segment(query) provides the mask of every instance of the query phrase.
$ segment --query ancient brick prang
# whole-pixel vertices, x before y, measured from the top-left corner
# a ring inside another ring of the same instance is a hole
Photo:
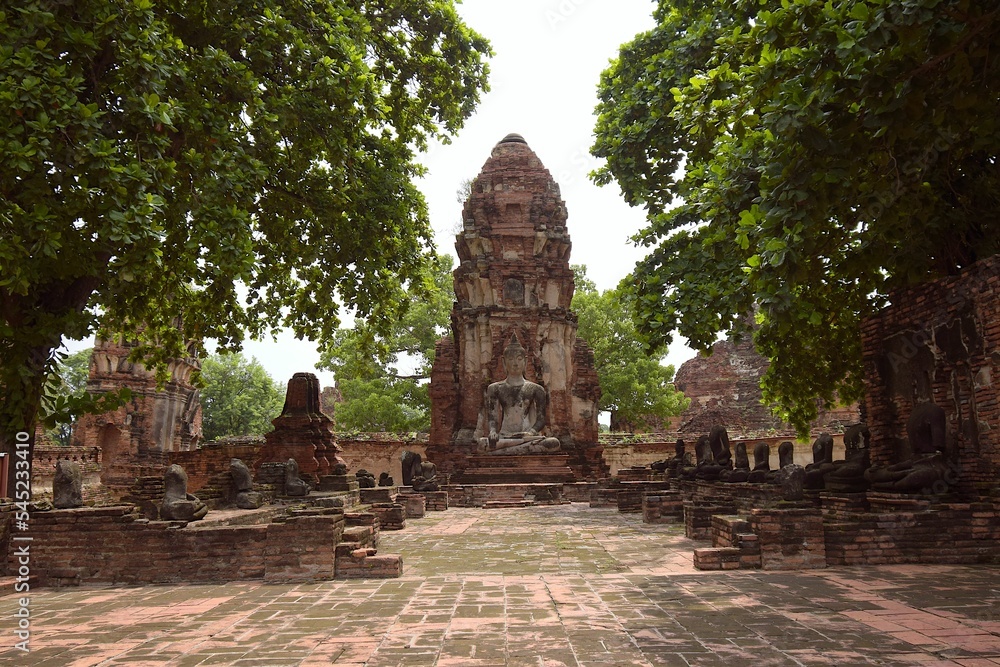
[[[682,364],[675,377],[675,387],[692,401],[682,416],[678,429],[682,433],[700,434],[709,432],[715,424],[725,425],[730,434],[739,437],[757,437],[768,434],[794,434],[794,429],[774,416],[763,402],[760,381],[770,362],[755,349],[751,336],[747,335],[737,341],[725,340],[715,344],[710,355],[696,357]],[[851,405],[822,411],[812,425],[812,430],[842,433],[845,426],[859,421],[858,405]]]
[[[73,447],[100,447],[102,462],[102,482],[110,489],[125,489],[142,474],[162,474],[160,467],[164,452],[195,450],[201,438],[202,414],[198,390],[191,382],[192,375],[201,365],[194,357],[172,360],[168,366],[169,381],[159,390],[154,374],[143,366],[128,359],[134,345],[126,341],[97,339],[91,358],[87,391],[92,394],[100,394],[127,386],[132,392],[131,400],[116,411],[102,414],[82,416],[74,427],[72,441]]]
[[[558,187],[536,155],[519,135],[510,135],[498,143],[474,183],[463,209],[463,229],[455,240],[460,263],[454,273],[455,304],[451,316],[452,335],[438,343],[431,375],[432,428],[426,456],[448,473],[460,472],[479,439],[487,434],[483,395],[489,383],[505,379],[502,353],[515,334],[526,352],[525,378],[544,387],[548,395],[545,435],[558,438],[563,453],[570,453],[574,470],[579,476],[595,476],[603,472],[597,436],[597,406],[600,390],[589,347],[577,337],[577,318],[569,309],[575,285],[569,261],[571,243],[566,225],[567,212]]]

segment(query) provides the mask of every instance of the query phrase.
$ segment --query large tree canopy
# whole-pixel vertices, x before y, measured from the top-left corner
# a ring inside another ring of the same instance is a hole
[[[700,349],[709,349],[721,332],[741,332],[741,316],[754,311],[760,327],[754,341],[772,363],[763,380],[764,398],[778,403],[783,416],[801,429],[816,415],[816,400],[855,399],[862,393],[859,318],[884,304],[891,289],[955,272],[1000,249],[1000,164],[1000,6],[963,0],[789,0],[780,2],[663,0],[654,14],[659,26],[623,46],[619,57],[602,76],[594,154],[608,161],[594,176],[601,185],[616,180],[629,203],[646,207],[650,224],[637,238],[652,249],[633,274],[641,332],[655,345],[669,340],[675,330]]]
[[[185,341],[218,338],[221,350],[237,349],[245,333],[255,336],[284,325],[309,338],[330,337],[338,325],[338,306],[347,304],[377,326],[393,321],[407,284],[422,284],[431,234],[424,201],[412,182],[422,171],[414,156],[432,138],[448,139],[471,113],[486,82],[487,42],[461,22],[451,0],[401,2],[324,0],[165,0],[12,0],[0,9],[0,382],[5,398],[0,409],[0,439],[32,422],[59,337],[85,338],[98,324],[160,346],[137,348],[149,363],[183,355]]]
[[[620,288],[599,292],[593,282],[587,279],[585,266],[573,266],[576,288],[571,307],[578,317],[579,324],[578,335],[588,343],[594,352],[595,364],[602,392],[598,410],[611,412],[611,431],[649,429],[657,421],[663,421],[684,411],[689,402],[673,385],[674,367],[661,364],[663,354],[649,354],[640,340],[632,316],[634,299],[627,289]]]
[[[344,401],[336,406],[337,429],[367,431],[427,431],[430,426],[430,403],[426,381],[429,377],[437,340],[448,331],[451,309],[454,297],[452,271],[453,261],[451,255],[439,254],[432,266],[429,283],[411,291],[403,314],[384,331],[377,331],[369,320],[357,320],[352,328],[341,328],[335,332],[330,342],[321,352],[321,360],[316,366],[334,371]]]

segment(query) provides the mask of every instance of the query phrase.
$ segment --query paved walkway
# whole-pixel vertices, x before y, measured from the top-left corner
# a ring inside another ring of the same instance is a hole
[[[806,572],[748,572],[698,573],[690,567],[693,544],[677,526],[643,525],[639,517],[577,504],[569,506],[492,510],[454,508],[409,522],[404,531],[382,534],[381,552],[404,554],[404,576],[400,579],[289,585],[246,583],[169,587],[42,589],[31,592],[31,654],[11,650],[17,597],[7,585],[0,598],[0,664],[75,667],[94,665],[167,666],[218,665],[396,667],[523,667],[739,665],[1000,665],[1000,569],[994,567],[910,566],[835,569]]]

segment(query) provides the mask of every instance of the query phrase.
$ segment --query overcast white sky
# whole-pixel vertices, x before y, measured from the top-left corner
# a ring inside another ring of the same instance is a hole
[[[567,224],[573,245],[570,262],[587,266],[588,274],[601,290],[614,287],[644,254],[628,238],[644,225],[643,212],[626,206],[615,184],[598,189],[586,175],[599,164],[590,154],[599,76],[622,44],[653,25],[652,12],[656,2],[639,0],[466,0],[458,7],[467,24],[491,40],[495,54],[491,61],[490,92],[483,97],[476,113],[450,145],[433,147],[422,159],[429,172],[419,185],[427,199],[438,250],[454,253],[454,230],[462,212],[455,194],[463,181],[477,176],[494,145],[511,131],[521,134],[559,184],[569,215]],[[333,374],[313,368],[318,358],[315,344],[286,334],[275,341],[247,341],[244,354],[256,357],[274,378],[282,383],[298,371],[316,372],[323,386],[333,384]],[[677,367],[695,354],[681,343],[673,344],[667,361]],[[71,351],[88,346],[90,342],[70,344]]]

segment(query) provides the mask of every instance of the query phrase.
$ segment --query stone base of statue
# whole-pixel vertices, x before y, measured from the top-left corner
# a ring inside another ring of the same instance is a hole
[[[467,458],[466,467],[461,473],[452,478],[452,483],[463,484],[513,484],[536,483],[563,483],[575,481],[575,475],[569,464],[570,455],[565,454],[524,454],[520,455],[472,455]]]
[[[561,443],[557,438],[536,436],[527,438],[500,438],[495,445],[491,445],[488,438],[479,438],[477,454],[492,456],[516,456],[528,454],[535,454],[556,453],[560,451]]]
[[[324,475],[320,477],[318,490],[322,492],[349,492],[358,493],[360,486],[356,476],[344,474],[333,474],[329,475]]]

